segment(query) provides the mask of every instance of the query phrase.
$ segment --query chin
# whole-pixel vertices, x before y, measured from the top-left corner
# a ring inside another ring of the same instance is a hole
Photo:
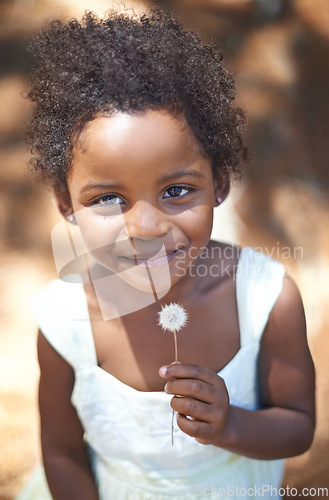
[[[147,307],[165,296],[169,291],[171,287],[171,281],[168,269],[156,270],[148,271],[145,266],[141,266],[137,265],[120,272],[116,272],[103,264],[96,263],[96,265],[90,267],[90,275],[104,321],[124,316]]]
[[[161,268],[151,268],[146,265],[136,265],[119,273],[120,278],[123,280],[133,288],[142,292],[149,293],[158,296],[158,299],[167,294],[171,287],[171,277],[169,267],[168,265],[161,266]]]

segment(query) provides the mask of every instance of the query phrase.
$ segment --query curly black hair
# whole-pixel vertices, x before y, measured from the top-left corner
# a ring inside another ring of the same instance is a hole
[[[35,65],[30,75],[28,97],[36,103],[28,136],[28,142],[36,156],[32,161],[33,168],[58,194],[68,195],[66,180],[72,160],[72,149],[75,140],[87,122],[101,115],[109,115],[114,111],[134,113],[150,109],[167,109],[173,113],[182,113],[198,141],[202,152],[210,158],[215,177],[220,179],[240,173],[240,164],[247,154],[241,137],[246,124],[244,114],[241,109],[232,105],[235,95],[234,79],[222,65],[220,53],[209,45],[203,44],[198,36],[185,28],[171,13],[159,8],[154,8],[140,16],[110,12],[105,19],[100,19],[92,12],[87,13],[80,22],[74,19],[67,23],[55,20],[31,42]]]

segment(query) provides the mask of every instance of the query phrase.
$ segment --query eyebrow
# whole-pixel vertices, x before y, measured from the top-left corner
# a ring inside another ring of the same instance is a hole
[[[111,189],[111,190],[115,189],[119,189],[122,187],[118,184],[101,183],[99,184],[89,184],[83,187],[80,191],[81,194],[91,191],[95,189],[107,189],[105,190]]]
[[[192,177],[200,179],[205,177],[205,175],[201,172],[197,170],[191,170],[193,169],[189,170],[183,170],[176,172],[175,173],[166,175],[161,178],[160,183],[171,180],[171,179],[175,179],[188,176],[188,177]]]
[[[177,172],[163,176],[159,181],[159,184],[182,177],[191,177],[201,179],[205,177],[203,173],[199,171],[195,170],[182,170]],[[89,191],[96,189],[111,189],[111,190],[115,189],[117,190],[123,187],[119,184],[100,183],[98,184],[88,184],[81,189],[80,193],[82,194]]]

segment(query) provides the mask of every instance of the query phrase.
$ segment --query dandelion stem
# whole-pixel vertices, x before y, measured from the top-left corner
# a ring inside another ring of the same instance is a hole
[[[174,418],[175,412],[176,411],[172,410],[172,414],[171,431],[171,441],[172,447],[174,444]],[[177,364],[178,360],[178,356],[177,341],[177,337],[176,330],[173,330],[175,347],[175,364]]]
[[[175,303],[171,303],[170,305],[166,305],[162,307],[162,310],[159,314],[159,324],[163,329],[164,331],[168,330],[173,332],[174,336],[175,350],[175,364],[179,363],[178,362],[177,333],[181,328],[185,326],[187,322],[187,314],[183,306]],[[176,411],[172,410],[171,429],[171,440],[172,446],[174,443],[174,420],[175,412]]]
[[[175,348],[175,364],[177,364],[178,358],[177,340],[177,335],[175,329],[173,332],[174,336]]]

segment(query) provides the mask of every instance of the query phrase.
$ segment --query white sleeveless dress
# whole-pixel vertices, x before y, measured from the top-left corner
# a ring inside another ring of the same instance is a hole
[[[128,386],[98,366],[86,300],[82,284],[53,280],[33,301],[33,307],[41,330],[48,341],[74,369],[75,379],[72,400],[85,430],[85,438],[90,448],[93,469],[98,486],[100,500],[188,500],[226,495],[233,498],[246,499],[264,497],[277,499],[283,472],[283,460],[264,461],[247,458],[213,446],[204,446],[185,434],[175,425],[174,446],[171,445],[171,396],[163,392],[142,392]],[[240,349],[230,362],[218,373],[225,381],[229,394],[231,404],[253,411],[259,407],[257,385],[257,361],[261,338],[270,313],[282,289],[284,269],[281,264],[249,248],[244,248],[241,252],[237,269],[236,290],[240,336]],[[50,498],[40,474],[18,499],[45,500]]]

